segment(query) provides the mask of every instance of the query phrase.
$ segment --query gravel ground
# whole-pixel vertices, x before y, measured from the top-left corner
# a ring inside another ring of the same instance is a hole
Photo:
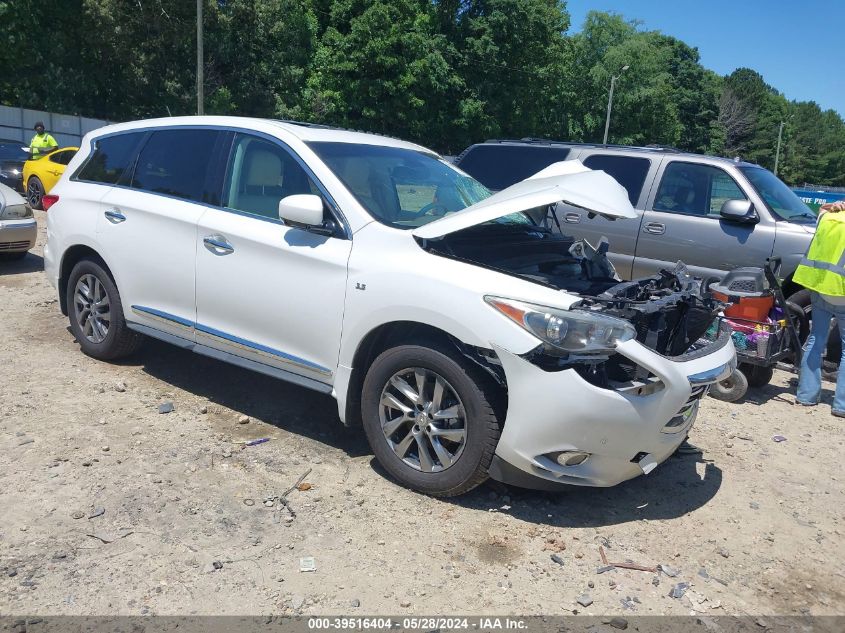
[[[794,406],[789,374],[777,372],[772,384],[737,405],[706,399],[690,439],[705,453],[673,457],[649,475],[610,489],[578,489],[548,495],[489,483],[459,499],[437,501],[392,484],[374,461],[361,431],[340,425],[333,399],[150,340],[136,356],[114,365],[81,355],[41,268],[45,214],[37,213],[41,229],[38,247],[21,262],[0,262],[0,509],[0,613],[75,614],[572,614],[706,614],[710,615],[845,614],[845,540],[843,536],[843,421],[829,415],[832,384],[825,384],[825,405],[812,410]],[[658,573],[617,568],[602,572],[601,546],[610,561],[664,567]],[[265,437],[271,441],[244,449],[235,442]],[[313,557],[316,571],[299,571],[306,557]],[[690,585],[680,598],[669,596],[679,583]],[[175,410],[161,415],[159,405],[170,402]],[[306,473],[300,488],[280,499]]]

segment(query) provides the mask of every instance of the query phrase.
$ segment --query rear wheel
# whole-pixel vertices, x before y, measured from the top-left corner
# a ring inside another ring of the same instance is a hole
[[[31,176],[27,182],[26,193],[26,198],[29,205],[32,209],[42,210],[42,202],[45,191],[43,184],[37,176]]]
[[[747,364],[742,364],[741,369],[742,373],[746,376],[749,386],[755,388],[760,388],[769,384],[773,377],[773,367],[758,366]]]
[[[471,490],[485,480],[500,433],[500,422],[492,404],[495,394],[491,385],[447,348],[404,345],[387,350],[377,357],[369,369],[363,385],[362,412],[364,428],[371,447],[380,463],[396,480],[413,489],[435,496],[455,496]]]
[[[71,272],[68,283],[66,296],[71,329],[85,354],[101,360],[114,360],[128,355],[136,350],[142,339],[141,335],[129,329],[125,322],[121,299],[116,286],[101,262],[90,259],[83,259],[76,264]]]

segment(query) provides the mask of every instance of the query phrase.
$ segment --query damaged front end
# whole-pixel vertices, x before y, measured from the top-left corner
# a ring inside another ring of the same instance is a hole
[[[721,338],[730,335],[720,331],[717,316],[725,305],[715,299],[700,279],[691,276],[680,261],[673,271],[662,270],[657,276],[617,284],[594,297],[585,298],[576,308],[583,310],[594,311],[622,319],[632,324],[636,332],[635,339],[646,347],[667,358],[688,359],[705,352],[709,346],[717,344]],[[625,383],[645,385],[653,377],[648,370],[620,354],[613,354],[604,359],[591,359],[586,363],[582,361],[570,365],[592,384],[607,388]]]
[[[621,282],[607,256],[608,244],[604,239],[597,246],[559,234],[546,226],[523,222],[510,221],[476,226],[425,244],[429,252],[492,269],[580,297],[580,301],[564,312],[498,297],[488,297],[487,302],[534,333],[543,343],[523,357],[548,372],[572,368],[591,384],[605,388],[619,388],[625,384],[642,386],[650,377],[649,371],[614,351],[617,342],[633,339],[666,358],[684,357],[707,345],[706,335],[715,343],[717,316],[724,305],[715,299],[700,279],[693,278],[682,263],[655,276],[628,282]],[[593,329],[605,327],[605,333],[614,340],[586,347],[575,344],[578,336],[584,338],[589,335],[580,328],[579,315],[588,315]],[[560,327],[570,330],[562,336]]]

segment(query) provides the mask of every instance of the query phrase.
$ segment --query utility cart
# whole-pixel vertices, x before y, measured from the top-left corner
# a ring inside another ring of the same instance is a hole
[[[738,367],[729,377],[711,387],[709,395],[724,401],[733,402],[743,398],[749,387],[760,388],[771,382],[775,366],[796,373],[800,366],[802,350],[798,332],[806,316],[800,307],[786,301],[777,275],[780,265],[780,258],[767,260],[764,268],[740,268],[728,273],[722,281],[710,284],[709,288],[715,298],[730,304],[716,323],[711,328],[716,335],[724,328],[730,329],[737,355]]]

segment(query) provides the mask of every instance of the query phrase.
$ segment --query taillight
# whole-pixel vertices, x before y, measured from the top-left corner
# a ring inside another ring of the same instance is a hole
[[[49,194],[45,194],[42,198],[42,207],[44,211],[48,211],[59,199],[58,195]]]

